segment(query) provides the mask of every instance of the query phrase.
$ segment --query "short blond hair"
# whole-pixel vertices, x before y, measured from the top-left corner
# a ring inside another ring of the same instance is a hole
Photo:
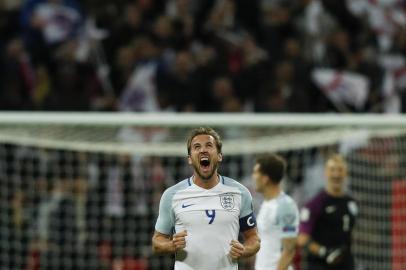
[[[222,153],[222,141],[220,135],[213,129],[209,127],[200,127],[192,130],[189,135],[187,141],[187,150],[189,155],[191,151],[191,145],[193,138],[199,135],[209,135],[213,137],[215,141],[216,145],[216,147],[219,153]]]
[[[346,167],[347,167],[347,163],[345,158],[340,154],[335,153],[331,155],[330,155],[327,160],[326,163],[330,162],[328,161],[333,161],[341,163]]]

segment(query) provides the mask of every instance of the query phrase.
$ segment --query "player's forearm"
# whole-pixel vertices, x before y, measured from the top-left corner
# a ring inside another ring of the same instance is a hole
[[[161,236],[154,236],[152,240],[152,248],[154,253],[161,254],[171,254],[175,252],[175,245],[174,245],[172,240]]]
[[[249,257],[254,255],[259,251],[260,247],[260,241],[259,237],[255,236],[252,236],[244,242],[244,252],[242,256],[243,257]]]
[[[297,238],[295,237],[288,237],[282,239],[282,253],[280,259],[278,263],[277,270],[287,270],[292,261],[296,251]]]
[[[283,251],[277,267],[277,270],[287,270],[289,266],[290,266],[295,254],[295,250],[285,250],[287,251]]]

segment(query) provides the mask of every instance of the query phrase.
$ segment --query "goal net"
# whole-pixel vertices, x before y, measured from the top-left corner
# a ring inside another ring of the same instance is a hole
[[[160,197],[165,188],[191,175],[192,171],[186,161],[186,137],[192,128],[200,126],[212,126],[223,136],[225,159],[220,167],[220,173],[235,178],[250,189],[257,209],[261,199],[255,192],[250,176],[255,155],[267,152],[277,152],[288,160],[288,172],[284,183],[286,192],[291,194],[300,206],[323,186],[323,165],[330,152],[341,152],[349,162],[348,188],[359,204],[360,212],[355,231],[353,248],[358,269],[379,270],[406,269],[406,117],[396,116],[356,115],[212,114],[201,114],[29,113],[0,113],[0,269],[24,270],[55,269],[109,269],[119,270],[172,269],[173,257],[152,255],[151,242]],[[240,269],[253,269],[251,260],[240,261]]]

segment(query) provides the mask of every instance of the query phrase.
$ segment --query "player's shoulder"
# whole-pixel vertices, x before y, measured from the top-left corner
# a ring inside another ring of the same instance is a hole
[[[301,215],[309,215],[309,213],[314,213],[312,214],[316,215],[321,212],[327,201],[328,197],[327,193],[323,190],[322,190],[304,204],[301,211]]]
[[[309,200],[305,203],[306,206],[310,206],[321,205],[327,200],[328,196],[324,189],[322,190],[321,190]]]
[[[163,197],[165,198],[169,197],[173,197],[176,193],[180,191],[188,188],[191,187],[191,179],[189,178],[185,178],[187,179],[184,179],[172,186],[167,188],[164,192],[162,196]]]
[[[285,193],[283,193],[279,196],[278,196],[276,201],[277,205],[278,211],[283,211],[281,212],[287,211],[292,212],[296,212],[298,208],[296,203],[293,199],[292,197]]]
[[[236,180],[232,178],[224,176],[221,176],[220,175],[222,184],[228,187],[236,188],[237,189],[241,192],[250,194],[250,193],[247,187],[240,183]]]
[[[278,195],[277,201],[278,205],[283,206],[297,206],[297,205],[293,198],[287,194],[285,193],[281,193],[279,197]]]

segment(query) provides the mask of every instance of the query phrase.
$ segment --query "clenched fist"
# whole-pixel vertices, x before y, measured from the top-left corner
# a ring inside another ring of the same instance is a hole
[[[174,246],[176,251],[184,249],[186,246],[186,242],[185,238],[187,235],[187,231],[185,230],[183,231],[182,231],[173,235],[172,242]]]
[[[230,243],[231,248],[230,249],[229,255],[232,260],[237,260],[241,257],[243,256],[245,248],[243,244],[242,244],[236,240],[232,240]]]

